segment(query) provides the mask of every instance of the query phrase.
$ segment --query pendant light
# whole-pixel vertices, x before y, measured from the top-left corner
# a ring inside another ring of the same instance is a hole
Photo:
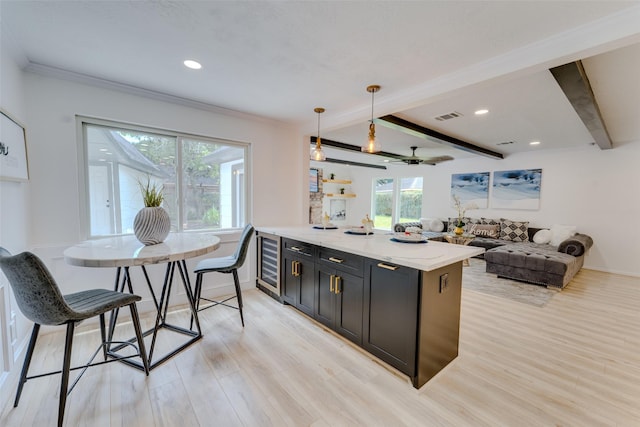
[[[310,159],[316,161],[326,161],[326,156],[322,149],[321,145],[320,130],[320,114],[324,112],[325,108],[318,107],[313,110],[318,114],[318,129],[315,148],[311,152]]]
[[[366,90],[372,94],[371,121],[370,120],[368,140],[367,144],[361,147],[361,152],[372,153],[380,152],[381,148],[380,144],[376,141],[375,134],[375,128],[373,112],[374,98],[374,94],[380,90],[380,85],[369,85]]]

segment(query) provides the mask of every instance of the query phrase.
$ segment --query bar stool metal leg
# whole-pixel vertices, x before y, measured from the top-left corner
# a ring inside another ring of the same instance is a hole
[[[34,323],[31,336],[23,365],[16,395],[14,402],[14,407],[17,407],[19,402],[24,385],[27,380],[28,371],[31,361],[37,338],[40,328],[40,324]]]

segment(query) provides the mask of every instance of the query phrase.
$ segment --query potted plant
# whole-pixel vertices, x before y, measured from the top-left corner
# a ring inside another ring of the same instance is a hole
[[[140,210],[135,216],[133,225],[135,237],[142,243],[147,246],[157,244],[163,242],[169,234],[171,223],[170,218],[165,209],[161,206],[164,199],[163,191],[156,184],[151,182],[151,178],[147,176],[146,183],[138,182],[145,207]]]
[[[463,219],[467,209],[479,209],[475,203],[472,203],[466,206],[463,206],[461,200],[455,193],[452,197],[456,208],[457,209],[458,217],[455,224],[454,233],[459,236],[465,233],[464,227],[465,225]]]
[[[340,193],[341,194],[345,194],[345,188],[341,188],[339,189]]]

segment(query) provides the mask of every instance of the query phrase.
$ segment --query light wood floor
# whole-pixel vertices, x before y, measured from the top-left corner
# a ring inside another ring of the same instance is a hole
[[[407,378],[387,368],[290,307],[283,306],[256,290],[244,291],[246,328],[241,328],[237,311],[219,307],[201,313],[205,337],[186,351],[151,372],[149,376],[118,363],[90,369],[68,398],[66,426],[435,426],[640,426],[640,279],[582,270],[569,286],[542,308],[463,290],[459,357],[420,390],[413,389]],[[42,426],[55,425],[59,376],[28,381],[18,408],[12,408],[12,402],[2,402],[1,426]],[[64,335],[56,333],[42,337],[33,366],[38,369],[59,366]],[[98,333],[89,331],[78,336],[74,352],[87,354]]]

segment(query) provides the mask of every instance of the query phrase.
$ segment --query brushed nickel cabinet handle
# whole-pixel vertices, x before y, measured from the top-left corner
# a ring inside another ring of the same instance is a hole
[[[294,246],[293,246],[289,248],[293,251],[300,252],[301,250],[301,248]]]
[[[394,266],[388,265],[384,263],[378,263],[377,265],[378,267],[393,271],[394,271],[400,268],[398,266]]]

